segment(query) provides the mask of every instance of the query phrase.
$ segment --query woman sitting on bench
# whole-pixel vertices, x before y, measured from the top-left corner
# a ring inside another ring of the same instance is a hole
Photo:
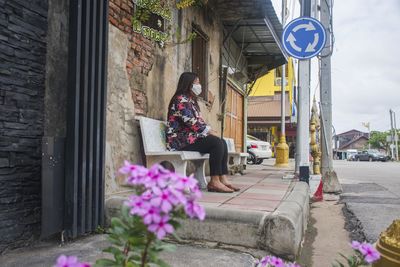
[[[211,127],[205,123],[200,114],[200,110],[197,101],[197,97],[202,91],[198,76],[194,73],[190,72],[185,72],[180,77],[176,91],[169,104],[168,111],[168,115],[166,133],[167,148],[170,150],[187,151],[196,151],[202,153],[209,153],[210,173],[211,179],[207,186],[208,191],[213,192],[231,193],[240,189],[230,184],[227,179],[228,169],[227,165],[228,155],[228,151],[226,142],[217,136],[215,132],[211,130]]]

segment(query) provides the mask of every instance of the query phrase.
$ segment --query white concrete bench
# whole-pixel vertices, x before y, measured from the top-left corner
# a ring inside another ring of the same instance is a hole
[[[202,154],[198,152],[190,151],[171,151],[167,150],[165,132],[166,124],[165,122],[145,117],[139,117],[139,119],[142,137],[147,166],[150,167],[154,164],[164,162],[168,162],[172,164],[176,173],[178,173],[186,175],[188,161],[191,161],[195,167],[195,171],[194,175],[202,189],[206,188],[207,183],[205,175],[205,161],[209,159],[209,154]]]
[[[230,138],[224,138],[227,144],[229,160],[228,161],[229,167],[235,171],[233,172],[240,172],[242,175],[244,170],[247,163],[247,161],[248,153],[236,152],[234,141],[234,139]]]

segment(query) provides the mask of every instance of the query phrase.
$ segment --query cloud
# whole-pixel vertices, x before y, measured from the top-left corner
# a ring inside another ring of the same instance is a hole
[[[375,0],[355,0],[351,1],[334,1],[334,22],[335,44],[334,53],[332,59],[332,84],[333,106],[333,123],[338,133],[354,128],[362,130],[361,122],[370,120],[372,130],[386,130],[390,127],[389,108],[394,109],[400,118],[400,68],[398,59],[400,38],[400,1],[394,0],[379,1]]]

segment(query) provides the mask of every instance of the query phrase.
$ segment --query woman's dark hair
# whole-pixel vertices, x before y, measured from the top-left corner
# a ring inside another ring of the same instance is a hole
[[[192,92],[191,94],[191,89],[194,82],[198,76],[196,73],[190,72],[185,72],[181,74],[181,75],[178,82],[177,89],[175,93],[171,99],[168,108],[169,111],[176,96],[180,95],[193,96]],[[197,106],[197,100],[198,99],[194,98],[196,104]]]

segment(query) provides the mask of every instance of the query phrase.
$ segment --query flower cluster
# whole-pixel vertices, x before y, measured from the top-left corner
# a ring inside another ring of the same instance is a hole
[[[57,260],[56,263],[57,264],[53,266],[56,267],[91,267],[91,265],[87,263],[83,263],[79,262],[77,257],[75,256],[70,256],[60,255]]]
[[[353,249],[360,252],[363,256],[366,263],[370,264],[380,259],[380,255],[378,251],[374,248],[374,246],[370,244],[365,242],[361,243],[357,241],[352,241],[352,245],[351,243]]]
[[[301,267],[301,266],[295,263],[286,263],[280,258],[273,256],[267,256],[263,258],[258,262],[256,262],[257,267]]]
[[[118,171],[127,176],[126,181],[129,184],[134,186],[140,190],[139,195],[132,195],[125,204],[130,207],[130,213],[141,217],[148,230],[156,235],[158,239],[162,239],[168,234],[172,233],[174,230],[173,226],[169,223],[174,213],[181,209],[191,218],[197,218],[204,221],[205,215],[204,208],[196,202],[202,196],[196,179],[191,176],[189,177],[183,176],[170,171],[157,164],[148,169],[142,166],[132,164],[125,160],[124,166]]]

